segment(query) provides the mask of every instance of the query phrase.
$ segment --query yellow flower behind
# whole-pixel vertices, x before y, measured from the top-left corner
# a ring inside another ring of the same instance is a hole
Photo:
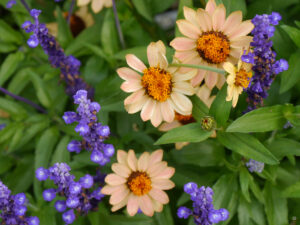
[[[238,101],[239,95],[244,91],[242,90],[248,87],[251,80],[252,74],[252,65],[248,63],[242,62],[242,60],[240,59],[237,67],[233,65],[234,64],[228,62],[224,63],[223,67],[225,71],[229,73],[228,77],[227,77],[226,81],[228,85],[227,90],[227,94],[226,101],[231,101],[232,99],[232,106],[235,107]]]

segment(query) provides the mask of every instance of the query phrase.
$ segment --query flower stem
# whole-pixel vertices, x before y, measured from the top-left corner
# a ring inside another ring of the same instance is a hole
[[[20,96],[16,95],[1,87],[0,86],[0,91],[9,96],[10,96],[15,99],[19,101],[21,101],[31,106],[41,112],[45,114],[47,114],[46,110],[41,107],[33,102],[27,99]]]
[[[226,74],[225,70],[216,68],[214,67],[207,66],[201,65],[187,64],[173,63],[175,64],[170,64],[170,66],[179,67],[186,67],[200,69],[211,71],[225,75]]]
[[[126,45],[125,47],[125,43],[123,35],[121,28],[120,22],[118,16],[117,11],[116,4],[115,0],[112,0],[113,5],[113,9],[115,21],[116,26],[118,33],[119,38],[122,48],[125,49]]]
[[[25,8],[29,13],[30,14],[31,9],[30,8],[26,1],[24,0],[20,0],[23,5]]]
[[[68,13],[67,20],[68,24],[70,24],[70,19],[72,15],[73,9],[75,4],[75,0],[72,0]]]

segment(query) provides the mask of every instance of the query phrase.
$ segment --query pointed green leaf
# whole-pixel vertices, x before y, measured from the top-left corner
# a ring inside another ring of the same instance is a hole
[[[209,110],[207,106],[200,100],[200,98],[195,95],[191,97],[191,98],[193,105],[192,114],[195,119],[199,122],[200,122],[203,117],[208,115]]]
[[[286,25],[281,25],[280,27],[288,34],[293,41],[298,47],[299,49],[300,47],[300,29],[298,29],[294,27]]]
[[[200,123],[192,123],[187,125],[172,129],[164,134],[156,141],[155,145],[172,143],[183,142],[200,142],[209,138],[212,132],[203,130]]]
[[[152,20],[151,3],[149,0],[139,1],[141,0],[132,0],[132,2],[134,5],[139,14],[143,16],[146,19],[151,22]]]
[[[251,202],[249,191],[249,181],[251,178],[251,176],[245,167],[243,167],[240,172],[240,184],[242,192],[242,193],[245,199],[249,202]]]
[[[283,111],[283,106],[279,105],[277,106],[265,107],[257,109],[247,113],[244,115],[240,117],[230,124],[226,130],[226,132],[239,132],[243,133],[256,132],[261,132],[272,131],[278,129],[282,129],[284,125],[286,122],[286,120],[282,111]]]
[[[249,202],[246,201],[243,195],[241,195],[239,199],[239,203],[237,211],[238,211],[238,216],[239,224],[246,225],[252,225],[250,221],[251,215],[250,216],[251,211],[251,207],[249,203]]]
[[[0,74],[0,85],[1,87],[4,83],[6,81],[12,76],[18,67],[20,63],[24,58],[24,56],[23,52],[15,52],[17,53],[13,53],[7,56],[4,61],[1,65]]]
[[[215,118],[218,127],[220,126],[224,126],[226,123],[229,117],[232,105],[231,101],[226,101],[227,91],[227,85],[223,85],[222,89],[219,91],[216,97],[211,106],[209,113],[211,115]]]
[[[279,163],[276,157],[257,139],[251,135],[247,134],[239,133],[232,133],[218,132],[217,137],[217,138],[220,142],[222,144],[227,148],[244,156],[244,157],[251,158],[258,161],[273,165],[273,164],[277,164]]]
[[[294,198],[300,198],[300,181],[299,181],[285,189],[283,193],[285,197]]]
[[[67,22],[67,21],[64,17],[62,12],[58,6],[56,8],[57,16],[58,30],[57,37],[58,41],[63,48],[65,48],[73,39],[72,33],[71,32],[70,27]]]
[[[292,139],[284,138],[276,138],[275,140],[268,145],[268,147],[276,157],[280,160],[285,156],[291,155],[300,156],[300,144],[299,142]]]
[[[62,162],[69,163],[70,159],[70,153],[67,149],[68,143],[69,145],[70,140],[69,136],[64,136],[59,142],[56,148],[52,157],[51,165],[55,164],[53,163]]]
[[[11,43],[21,44],[23,39],[21,33],[15,30],[3,20],[0,20],[0,40],[4,42]]]
[[[293,87],[299,81],[300,77],[300,65],[299,60],[300,56],[300,52],[297,52],[293,54],[292,53],[288,61],[289,67],[290,68],[286,71],[285,71],[280,75],[281,77],[280,94],[281,94],[287,91]]]

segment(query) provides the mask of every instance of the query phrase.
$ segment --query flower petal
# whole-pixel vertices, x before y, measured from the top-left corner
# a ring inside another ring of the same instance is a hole
[[[131,172],[131,171],[126,165],[119,163],[113,163],[111,168],[112,168],[113,171],[118,175],[125,178],[129,177],[129,176]]]
[[[156,178],[152,179],[152,187],[155,188],[163,190],[167,190],[171,189],[175,187],[175,185],[171,180],[165,179],[154,179]]]
[[[218,89],[221,89],[226,81],[226,79],[224,75],[222,74],[218,74],[218,78],[219,76],[218,81],[217,83],[216,86]]]
[[[162,103],[158,102],[157,102],[155,106],[154,105],[153,113],[150,119],[151,119],[151,121],[152,125],[156,127],[161,124],[162,120],[162,115],[160,105]]]
[[[143,88],[141,84],[141,81],[138,81],[132,80],[130,81],[126,81],[122,83],[121,88],[123,91],[128,92],[134,92],[140,90],[142,88]]]
[[[178,28],[182,34],[192,39],[197,39],[201,33],[199,28],[193,24],[186,20],[179,20],[175,23],[177,23]]]
[[[161,149],[159,149],[151,153],[149,162],[149,166],[150,166],[161,161],[162,161],[163,155],[163,150]]]
[[[127,211],[130,216],[134,216],[137,212],[139,207],[139,197],[135,195],[132,193],[131,193],[128,199],[127,207]]]
[[[120,77],[124,80],[128,81],[133,80],[137,80],[135,81],[141,80],[141,76],[138,73],[131,69],[126,67],[122,67],[122,68],[117,69],[117,72]]]
[[[152,200],[153,207],[155,212],[161,212],[163,209],[163,204],[162,204],[157,201],[153,199]]]
[[[224,24],[222,29],[225,34],[227,35],[234,30],[241,24],[242,20],[242,12],[240,11],[236,11],[232,13],[231,13],[227,18]]]
[[[136,171],[137,169],[137,159],[134,151],[133,150],[129,150],[127,158],[127,162],[132,171]]]
[[[196,41],[192,39],[184,37],[178,37],[173,40],[172,41],[170,44],[172,47],[178,51],[184,51],[189,50],[196,49]]]
[[[103,3],[105,2],[97,0],[92,0],[92,2],[91,7],[94,13],[97,13],[101,11],[103,7]]]
[[[217,6],[216,5],[215,0],[209,0],[206,5],[205,11],[207,11],[211,16],[215,10]]]
[[[150,197],[162,204],[167,204],[169,202],[169,198],[167,194],[163,191],[159,189],[155,188],[152,188],[149,192]]]
[[[142,90],[139,90],[133,93],[124,100],[124,103],[125,105],[132,104],[139,101],[145,94],[145,90],[144,89],[140,89]]]
[[[224,70],[230,74],[235,74],[235,69],[234,65],[228,62],[225,62],[223,65]]]
[[[178,112],[182,114],[181,111],[185,112],[186,113],[182,115],[184,115],[191,114],[192,108],[192,104],[190,100],[190,99],[183,95],[179,93],[175,92],[174,91],[171,95],[171,99],[172,99],[174,104],[179,108],[181,112]]]
[[[250,20],[248,20],[243,22],[234,30],[228,34],[230,38],[230,40],[233,39],[243,36],[247,35],[248,34],[253,30],[254,26]]]
[[[154,99],[149,98],[143,107],[141,113],[141,117],[143,121],[146,121],[150,119],[153,113],[155,105],[156,105],[156,101],[152,100]]]
[[[160,49],[155,42],[151,42],[148,46],[147,49],[147,55],[150,67],[159,67],[163,68],[167,67],[168,63],[166,57],[163,56]]]
[[[112,207],[111,211],[114,212],[125,206],[127,204],[129,195],[128,196],[124,198],[121,202],[117,204]]]
[[[202,31],[205,32],[210,31],[212,28],[212,19],[208,12],[207,12],[203,9],[199,8],[197,11],[197,15],[198,23],[199,24]]]
[[[146,171],[148,167],[149,163],[150,155],[148,152],[144,152],[140,157],[138,161],[138,170],[141,171]]]
[[[105,177],[105,181],[107,184],[115,186],[116,185],[124,184],[126,181],[126,179],[118,175],[114,174],[110,174]]]
[[[148,99],[149,98],[145,95],[143,95],[139,100],[131,104],[127,105],[125,103],[125,108],[129,114],[132,114],[137,112],[141,110],[145,104]]]
[[[250,36],[243,36],[241,37],[240,37],[233,39],[230,40],[230,46],[233,48],[243,48],[247,49],[249,45],[253,38]]]
[[[198,24],[196,16],[196,11],[188,7],[184,6],[183,10],[185,19],[190,22],[196,26],[198,26]]]
[[[151,199],[150,198],[148,195],[143,195],[143,196],[139,198],[139,202],[140,208],[145,215],[152,217],[154,213],[154,211]]]
[[[112,186],[110,185],[106,185],[101,189],[101,193],[106,195],[110,195],[116,191],[120,189],[124,186],[125,189],[125,185],[123,184],[121,185]]]
[[[162,102],[160,103],[161,111],[163,119],[164,120],[168,122],[172,122],[173,121],[175,116],[174,109],[173,109],[171,104],[169,100],[168,100],[164,102]]]
[[[171,178],[174,174],[175,173],[175,169],[171,167],[168,167],[165,169],[154,178],[159,179],[167,179]]]
[[[132,54],[127,54],[126,57],[127,64],[132,68],[136,70],[137,71],[142,73],[146,68],[145,64],[139,59],[134,55]]]
[[[148,167],[147,172],[151,178],[155,177],[157,176],[167,168],[167,163],[165,161],[161,161],[163,162],[160,162],[153,164]]]
[[[196,69],[192,69],[194,70],[191,70],[185,73],[176,72],[173,77],[173,82],[185,81],[190,80],[196,76],[198,72],[198,70]]]
[[[218,74],[214,72],[209,71],[209,73],[208,71],[205,77],[205,84],[206,84],[208,88],[212,90],[213,88],[216,84],[218,80]]]
[[[127,166],[127,152],[126,152],[123,150],[118,150],[117,153],[117,161],[121,164],[123,164]]]
[[[199,69],[197,74],[191,81],[192,86],[194,87],[200,84],[204,78],[207,72],[208,71]]]
[[[218,5],[212,16],[213,28],[216,31],[220,31],[223,26],[225,22],[226,12],[226,10],[223,4],[219,4],[221,5]]]
[[[191,95],[195,94],[194,88],[192,87],[191,83],[185,82],[177,82],[173,84],[173,89],[171,90],[187,95]]]
[[[112,205],[118,204],[119,203],[129,195],[129,190],[125,185],[124,188],[122,188],[112,193],[111,197],[110,198],[109,203]]]
[[[182,126],[182,125],[179,121],[175,120],[173,122],[169,123],[163,123],[159,128],[159,130],[165,132],[180,126]]]

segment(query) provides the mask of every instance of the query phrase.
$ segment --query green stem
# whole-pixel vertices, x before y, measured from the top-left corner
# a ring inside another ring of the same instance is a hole
[[[222,69],[220,69],[213,67],[201,65],[188,64],[184,64],[174,63],[175,64],[170,64],[170,66],[179,67],[186,67],[200,69],[211,71],[225,75],[226,73],[226,71]]]

